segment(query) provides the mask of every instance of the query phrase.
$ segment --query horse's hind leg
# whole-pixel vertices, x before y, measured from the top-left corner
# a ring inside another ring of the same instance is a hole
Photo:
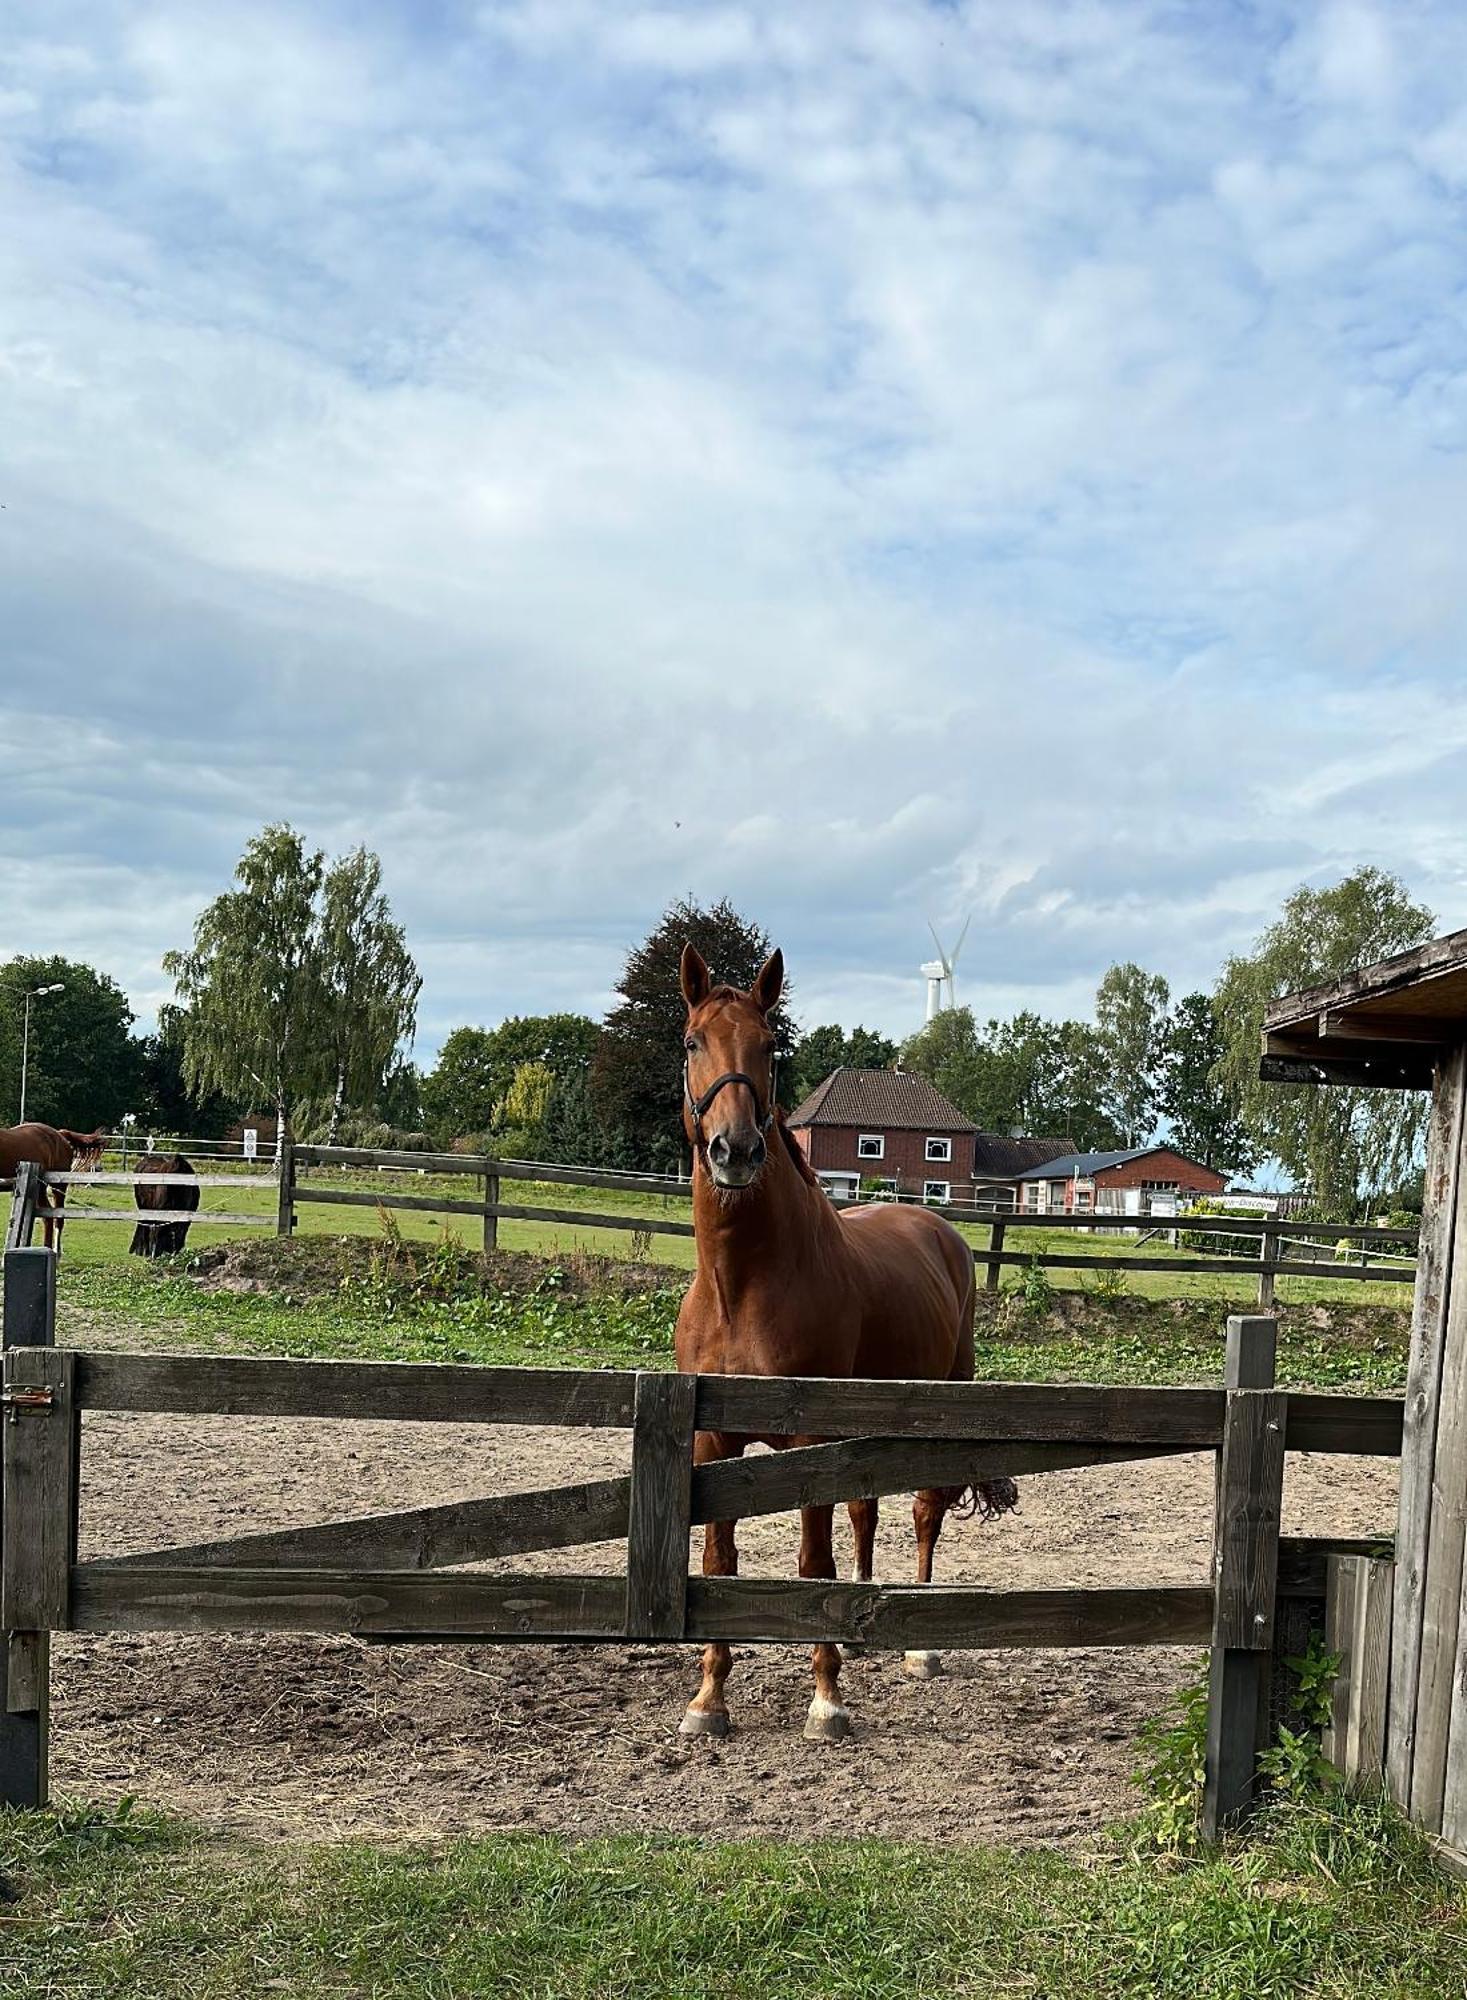
[[[681,1736],[726,1736],[730,1725],[724,1689],[733,1662],[730,1648],[722,1642],[708,1644],[702,1656],[702,1681],[678,1728]],[[734,1521],[707,1524],[702,1567],[704,1576],[736,1576],[738,1565]],[[745,1440],[712,1433],[697,1433],[694,1442],[694,1465],[699,1465],[742,1455]]]
[[[836,1644],[822,1643],[815,1647],[812,1660],[815,1689],[804,1731],[806,1737],[828,1741],[839,1740],[850,1733],[851,1718],[841,1699],[839,1684],[841,1653]],[[805,1507],[801,1512],[802,1527],[799,1566],[800,1577],[833,1580],[836,1575],[832,1538],[833,1505]]]
[[[871,1582],[874,1572],[874,1545],[878,1520],[879,1504],[875,1498],[849,1501],[848,1506],[855,1546],[851,1580],[857,1582]],[[865,1645],[847,1643],[842,1650],[847,1658],[863,1656]]]
[[[923,1489],[915,1496],[913,1513],[917,1544],[917,1583],[925,1585],[932,1581],[934,1552],[947,1511],[962,1498],[963,1488]],[[904,1670],[913,1677],[926,1679],[939,1675],[943,1671],[941,1656],[937,1651],[909,1651],[904,1656]]]

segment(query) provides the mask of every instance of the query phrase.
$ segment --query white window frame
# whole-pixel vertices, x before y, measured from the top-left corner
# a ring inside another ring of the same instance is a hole
[[[875,1182],[874,1193],[878,1198],[896,1198],[900,1191],[898,1176],[889,1177],[872,1177]]]
[[[882,1160],[885,1156],[885,1141],[884,1134],[874,1133],[857,1133],[857,1157],[861,1160]],[[867,1150],[873,1146],[875,1150]]]
[[[930,1163],[952,1163],[952,1139],[948,1137],[929,1135],[925,1141],[925,1162]]]
[[[933,1202],[944,1205],[951,1201],[951,1183],[947,1181],[926,1180],[923,1186],[923,1202]]]

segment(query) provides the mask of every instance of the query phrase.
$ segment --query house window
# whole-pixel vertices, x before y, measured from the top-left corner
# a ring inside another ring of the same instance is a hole
[[[859,1134],[857,1144],[858,1159],[884,1159],[884,1134]]]
[[[927,1136],[925,1144],[925,1159],[929,1162],[950,1162],[952,1157],[952,1142],[950,1138],[934,1136]]]
[[[1092,1206],[1093,1196],[1091,1188],[1087,1187],[1077,1187],[1075,1194],[1075,1205],[1077,1209],[1087,1209]]]
[[[923,1195],[924,1202],[946,1204],[950,1198],[950,1183],[946,1181],[928,1180],[924,1182]]]
[[[1179,1191],[1180,1184],[1176,1179],[1170,1180],[1142,1180],[1141,1185],[1144,1192],[1158,1192],[1175,1193]]]

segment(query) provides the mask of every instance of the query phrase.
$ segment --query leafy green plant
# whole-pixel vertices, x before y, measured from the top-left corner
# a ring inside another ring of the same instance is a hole
[[[1200,1845],[1201,1806],[1205,1775],[1208,1693],[1208,1663],[1205,1655],[1174,1697],[1174,1714],[1154,1718],[1142,1727],[1138,1739],[1147,1759],[1133,1774],[1133,1781],[1145,1791],[1148,1799],[1137,1823],[1137,1845],[1171,1853],[1189,1853]]]
[[[1021,1308],[1024,1319],[1036,1322],[1044,1320],[1050,1315],[1054,1305],[1054,1287],[1045,1269],[1035,1256],[1024,1270],[1020,1286]]]
[[[1128,1278],[1124,1268],[1112,1267],[1097,1271],[1089,1283],[1089,1288],[1095,1297],[1105,1301],[1117,1301],[1128,1294]]]

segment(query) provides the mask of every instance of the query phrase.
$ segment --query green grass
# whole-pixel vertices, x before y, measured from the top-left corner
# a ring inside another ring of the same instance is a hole
[[[503,1219],[498,1227],[501,1248],[553,1257],[581,1254],[656,1261],[685,1272],[694,1266],[691,1240],[668,1235],[639,1240],[629,1232],[596,1227]],[[536,1183],[503,1183],[503,1199],[516,1205],[557,1207],[585,1213],[680,1221],[691,1219],[686,1195],[656,1195]],[[1197,1253],[1174,1251],[1158,1240],[1139,1248],[1134,1239],[1028,1227],[1011,1229],[1005,1247],[1035,1254],[1101,1255],[1108,1243],[1116,1256],[1143,1254],[1172,1260]],[[1410,1281],[1366,1283],[1346,1278],[1285,1278],[1278,1281],[1278,1297],[1283,1303],[1370,1303],[1410,1307]],[[362,1172],[321,1177],[318,1186],[472,1201],[481,1185],[471,1177]],[[1246,1286],[1239,1273],[1125,1272],[1126,1294],[1146,1298],[1196,1298],[1222,1304]],[[126,1257],[132,1226],[128,1223],[78,1223],[66,1233],[67,1254],[78,1265],[120,1262]],[[372,1208],[313,1205],[303,1200],[298,1207],[299,1230],[308,1234],[373,1236],[379,1232],[378,1212]],[[428,1243],[450,1238],[473,1245],[479,1226],[472,1216],[439,1217],[420,1211],[396,1211],[396,1222],[407,1240]],[[277,1203],[273,1190],[208,1188],[203,1208],[273,1217]],[[190,1230],[191,1249],[241,1237],[243,1229],[210,1227],[205,1220]],[[1048,1274],[1057,1289],[1080,1290],[1095,1281],[1090,1273],[1056,1270]],[[85,1194],[86,1204],[118,1206],[129,1191],[115,1188]],[[986,1225],[959,1224],[961,1233],[980,1250],[989,1244]],[[1016,1283],[1019,1267],[1010,1267],[1006,1281]]]
[[[1318,2000],[1461,2000],[1467,1985],[1467,1900],[1435,1872],[1420,1843],[1380,1804],[1340,1796],[1271,1819],[1256,1843],[1193,1862],[1170,1863],[1115,1842],[1080,1856],[876,1842],[708,1845],[677,1839],[570,1842],[508,1835],[429,1848],[222,1844],[150,1816],[67,1813],[0,1817],[0,1864],[16,1900],[0,1908],[0,1991],[55,1999],[104,1993],[111,2000],[247,2000],[258,1995],[424,2000],[503,1995],[522,2000],[645,2000],[714,1994],[796,2000],[952,1995],[1230,2000],[1318,1995]]]
[[[63,1263],[60,1290],[61,1337],[66,1343],[321,1357],[623,1367],[671,1365],[674,1322],[686,1281],[682,1273],[610,1260],[505,1256],[490,1269],[451,1243],[383,1242],[375,1248],[359,1238],[260,1239],[231,1253],[235,1267],[266,1290],[206,1289],[185,1260]],[[1017,1289],[983,1300],[979,1323],[977,1373],[985,1379],[1116,1382],[1216,1382],[1221,1374],[1227,1302],[1062,1296],[1044,1318],[1027,1317]],[[1286,1386],[1394,1390],[1404,1387],[1408,1335],[1404,1314],[1358,1306],[1353,1309],[1284,1309],[1279,1330],[1279,1380]]]

